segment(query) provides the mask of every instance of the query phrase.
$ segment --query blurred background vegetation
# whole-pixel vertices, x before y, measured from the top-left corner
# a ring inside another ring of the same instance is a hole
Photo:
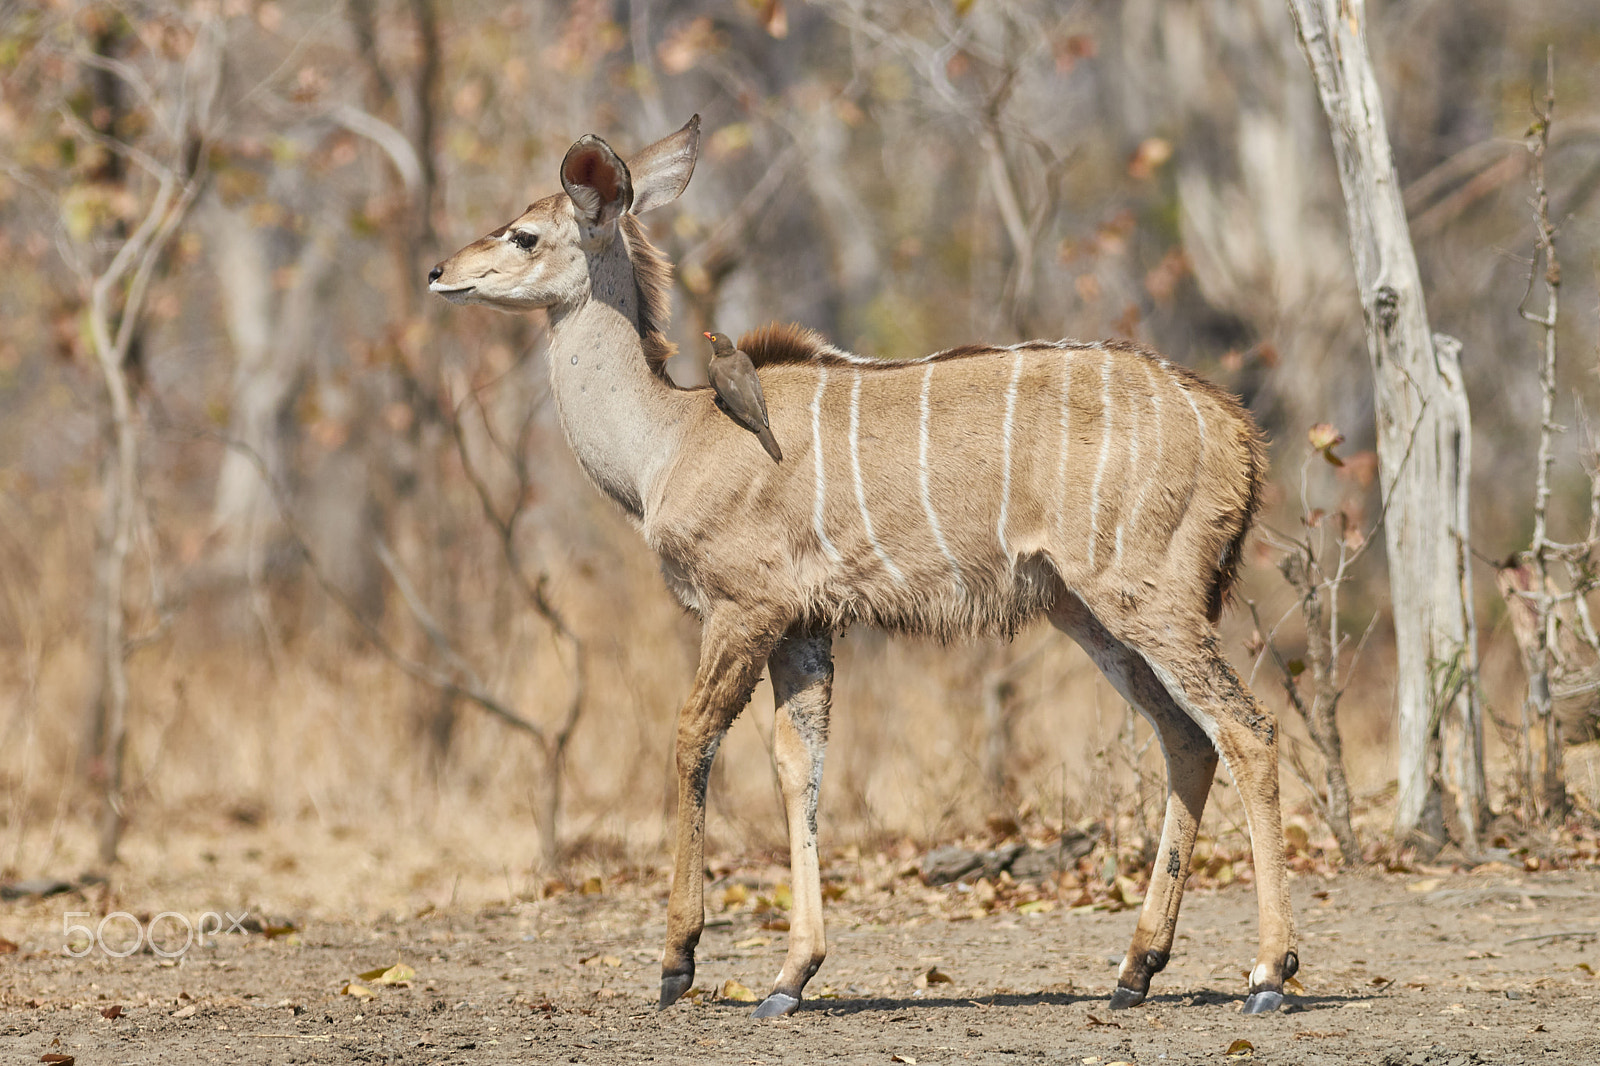
[[[978,340],[1127,337],[1148,343],[1242,395],[1275,442],[1268,524],[1296,531],[1303,502],[1367,526],[1376,518],[1370,376],[1328,135],[1284,5],[1278,0],[825,0],[764,0],[0,2],[0,591],[0,873],[92,863],[94,815],[107,778],[106,546],[114,536],[114,423],[93,329],[94,293],[173,183],[170,237],[104,291],[140,447],[125,572],[126,780],[118,786],[128,862],[177,863],[190,838],[273,833],[387,860],[398,840],[419,841],[410,885],[493,883],[517,892],[555,864],[658,862],[671,807],[670,736],[696,660],[697,625],[671,602],[635,532],[580,476],[545,395],[541,319],[448,307],[425,293],[429,266],[557,188],[556,164],[576,136],[596,131],[626,154],[701,114],[706,138],[693,184],[653,233],[677,265],[674,376],[688,384],[703,374],[702,331],[798,320],[850,348],[891,359]],[[1534,240],[1524,140],[1553,42],[1558,106],[1548,166],[1565,267],[1560,422],[1576,427],[1595,393],[1600,249],[1600,15],[1591,0],[1371,0],[1369,29],[1434,327],[1459,337],[1474,417],[1474,534],[1487,701],[1500,722],[1515,721],[1523,681],[1489,566],[1527,544],[1539,410],[1538,338],[1518,315]],[[1028,631],[1011,646],[934,647],[857,631],[843,639],[823,821],[835,845],[931,840],[1017,820],[1053,831],[1112,814],[1159,822],[1159,751],[1081,654],[1053,633]],[[1383,562],[1373,553],[1341,600],[1351,632],[1378,623],[1341,712],[1360,810],[1382,812],[1393,777]],[[759,851],[784,834],[770,767],[770,694],[763,690],[722,749],[711,803],[713,847]],[[1586,441],[1564,436],[1553,522],[1584,523]],[[1296,602],[1262,539],[1247,566],[1246,592],[1273,622]],[[1276,707],[1285,701],[1241,610],[1224,624],[1228,652]],[[1344,467],[1305,463],[1314,423],[1342,429]],[[511,729],[461,694],[474,686],[541,729]],[[1514,730],[1490,728],[1495,782]],[[1222,795],[1220,825],[1241,824]]]

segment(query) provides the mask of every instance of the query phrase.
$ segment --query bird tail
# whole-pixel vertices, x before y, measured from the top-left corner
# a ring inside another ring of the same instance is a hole
[[[770,428],[764,426],[758,433],[758,438],[766,451],[775,462],[782,462],[782,452]]]

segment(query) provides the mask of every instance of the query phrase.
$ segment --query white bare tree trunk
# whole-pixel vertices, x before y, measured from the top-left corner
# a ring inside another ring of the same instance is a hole
[[[1385,527],[1397,648],[1398,792],[1396,830],[1402,837],[1441,836],[1440,727],[1447,716],[1469,730],[1476,729],[1475,686],[1466,672],[1473,662],[1470,581],[1465,565],[1466,464],[1470,438],[1466,400],[1454,351],[1459,345],[1436,345],[1430,330],[1378,89],[1365,42],[1365,0],[1288,0],[1329,124],[1347,210],[1350,239],[1373,369],[1382,490],[1387,504]],[[1471,837],[1479,798],[1462,795],[1462,810],[1472,807],[1464,835]],[[1466,779],[1481,780],[1481,769],[1461,774],[1459,794]]]
[[[309,237],[295,262],[289,291],[279,293],[265,236],[244,214],[216,204],[206,218],[213,233],[226,322],[235,355],[230,435],[249,447],[264,464],[270,476],[283,483],[288,469],[292,407],[307,372],[319,310],[319,293],[334,263],[322,239]],[[213,507],[213,528],[229,538],[223,553],[227,567],[243,573],[247,559],[257,556],[265,529],[274,525],[275,506],[252,457],[232,448],[224,456],[218,475]]]

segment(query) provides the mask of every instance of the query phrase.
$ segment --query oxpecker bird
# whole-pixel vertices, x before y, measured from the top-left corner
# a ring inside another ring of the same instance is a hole
[[[712,343],[713,353],[708,366],[709,381],[715,391],[717,406],[734,421],[757,436],[761,444],[775,462],[782,462],[782,453],[771,430],[763,393],[757,372],[748,354],[736,348],[727,336],[719,332],[705,332],[704,336]]]

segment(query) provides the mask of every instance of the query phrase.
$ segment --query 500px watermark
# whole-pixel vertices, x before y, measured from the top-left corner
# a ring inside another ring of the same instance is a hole
[[[207,938],[222,933],[246,933],[243,923],[249,918],[248,911],[235,916],[230,913],[204,912],[196,921],[178,912],[167,911],[157,914],[145,921],[128,912],[119,911],[107,914],[95,925],[76,923],[74,919],[92,919],[92,912],[66,912],[63,917],[64,953],[73,958],[82,958],[97,950],[106,955],[119,958],[128,957],[147,947],[150,952],[164,958],[177,958],[198,943],[203,944]]]

